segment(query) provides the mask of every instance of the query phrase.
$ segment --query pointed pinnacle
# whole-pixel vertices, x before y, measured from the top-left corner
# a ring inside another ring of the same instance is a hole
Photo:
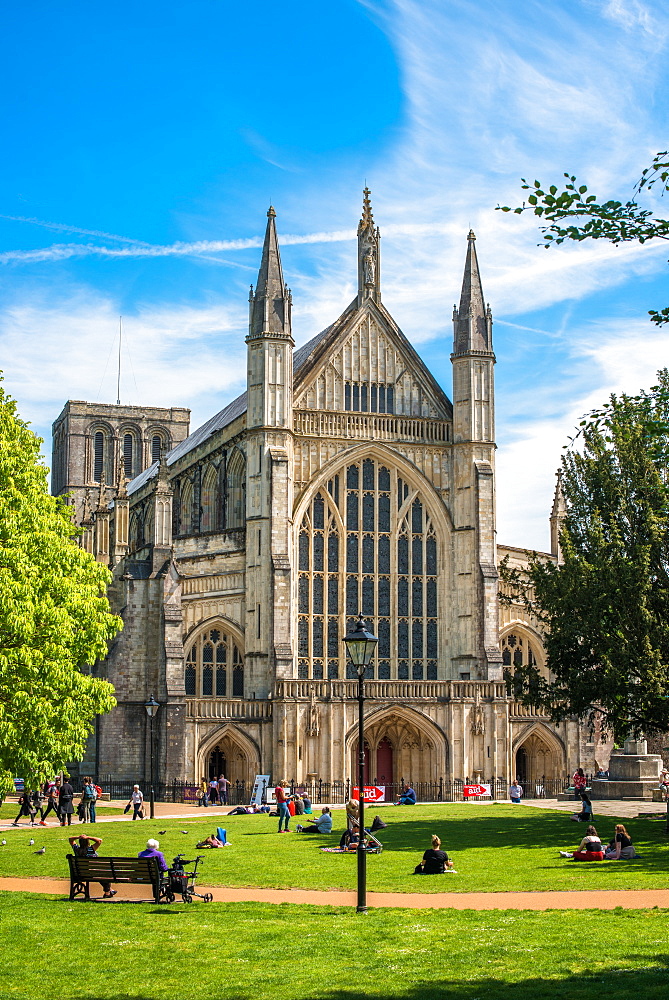
[[[362,216],[359,224],[358,231],[359,233],[363,231],[368,227],[374,228],[374,223],[370,197],[371,192],[369,188],[365,186],[363,193],[363,205]]]

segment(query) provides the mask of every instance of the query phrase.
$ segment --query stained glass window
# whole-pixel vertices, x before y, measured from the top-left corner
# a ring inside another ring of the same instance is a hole
[[[298,545],[298,676],[306,678],[356,678],[355,668],[348,662],[342,640],[351,619],[362,611],[380,643],[369,675],[384,679],[419,679],[436,677],[438,660],[438,625],[437,542],[435,530],[424,502],[412,486],[376,459],[368,458],[348,466],[344,475],[334,475],[313,499],[301,522]],[[368,401],[392,405],[392,392],[378,390],[368,395]],[[355,385],[351,386],[351,399],[355,397]]]
[[[186,694],[191,696],[212,697],[226,697],[228,692],[227,673],[228,663],[233,665],[233,696],[244,696],[244,669],[242,656],[231,636],[220,628],[214,628],[200,634],[188,649],[186,654],[185,683]]]

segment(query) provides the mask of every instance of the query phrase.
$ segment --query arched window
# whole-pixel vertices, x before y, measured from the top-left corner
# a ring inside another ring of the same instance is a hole
[[[160,461],[161,452],[163,445],[162,439],[160,435],[153,435],[151,443],[151,461],[152,463]]]
[[[237,448],[231,458],[227,468],[226,513],[225,524],[226,528],[236,528],[245,526],[245,494],[246,464],[243,456]]]
[[[128,479],[132,479],[136,474],[137,468],[135,439],[132,433],[125,433],[123,439],[123,458],[125,475]]]
[[[192,695],[225,697],[231,689],[232,697],[244,697],[244,667],[242,654],[228,631],[222,625],[202,631],[194,641],[186,653],[185,683],[187,695]]]
[[[201,512],[200,529],[202,532],[216,530],[217,526],[216,520],[217,502],[217,474],[215,468],[210,465],[206,470],[203,476],[201,491]]]
[[[180,510],[179,535],[186,535],[192,533],[192,520],[193,490],[192,483],[186,479],[182,486],[180,500]]]
[[[538,661],[537,650],[535,650],[527,637],[520,633],[510,633],[501,640],[502,661],[504,665],[509,666],[512,664],[515,666],[536,666]]]
[[[421,497],[398,473],[375,460],[365,459],[339,472],[315,495],[302,521],[298,542],[298,677],[324,678],[354,677],[354,668],[346,659],[342,641],[348,621],[361,611],[379,639],[373,670],[380,679],[437,679],[438,653],[437,538],[431,519]]]
[[[106,451],[106,442],[104,433],[101,431],[97,431],[94,436],[94,482],[100,482],[102,474],[105,469]]]

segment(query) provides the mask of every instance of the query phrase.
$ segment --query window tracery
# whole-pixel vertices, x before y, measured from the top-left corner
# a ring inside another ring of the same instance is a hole
[[[230,634],[224,627],[207,628],[198,635],[186,652],[184,678],[186,695],[193,697],[244,697],[244,667],[243,658],[239,648]]]
[[[379,638],[374,664],[369,671],[380,679],[437,679],[438,651],[437,539],[434,525],[420,496],[397,472],[378,461],[370,458],[351,464],[332,477],[314,497],[303,518],[298,539],[298,677],[313,679],[355,677],[354,668],[347,662],[342,642],[347,620],[361,611]]]

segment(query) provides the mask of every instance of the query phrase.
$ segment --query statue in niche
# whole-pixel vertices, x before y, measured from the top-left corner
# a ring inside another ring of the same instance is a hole
[[[316,703],[315,690],[312,684],[310,699],[308,721],[307,734],[311,736],[318,736],[320,729],[319,709]]]
[[[471,730],[474,735],[485,735],[485,721],[483,709],[480,700],[480,694],[477,686],[475,700],[471,716]]]
[[[375,256],[373,248],[369,247],[365,253],[363,259],[363,266],[364,280],[366,285],[375,285]]]

